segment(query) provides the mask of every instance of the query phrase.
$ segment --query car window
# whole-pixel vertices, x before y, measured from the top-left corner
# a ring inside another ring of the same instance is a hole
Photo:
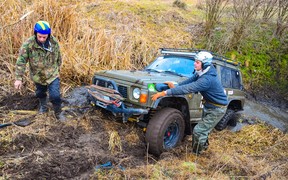
[[[223,87],[228,88],[241,89],[240,72],[237,70],[225,67],[222,67],[221,65],[221,80]]]
[[[153,62],[148,66],[144,69],[152,69],[158,72],[162,72],[169,71],[177,73],[188,77],[192,76],[192,74],[194,70],[194,59],[185,57],[166,56],[164,57],[160,56],[162,57],[159,57]]]

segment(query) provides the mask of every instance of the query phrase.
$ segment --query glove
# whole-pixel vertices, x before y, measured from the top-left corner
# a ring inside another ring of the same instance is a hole
[[[15,89],[20,90],[22,86],[22,81],[20,80],[16,80],[14,84]]]
[[[163,82],[168,85],[170,89],[175,87],[175,85],[171,82]]]
[[[162,97],[166,95],[166,92],[165,91],[159,92],[151,96],[153,97],[152,98],[151,97],[152,101],[156,101],[159,97]]]

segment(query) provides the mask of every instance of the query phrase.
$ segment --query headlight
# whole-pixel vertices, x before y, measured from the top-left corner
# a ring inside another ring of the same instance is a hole
[[[133,93],[133,98],[138,99],[139,99],[140,95],[140,89],[139,88],[135,88],[134,90],[133,88],[133,92],[132,95]]]

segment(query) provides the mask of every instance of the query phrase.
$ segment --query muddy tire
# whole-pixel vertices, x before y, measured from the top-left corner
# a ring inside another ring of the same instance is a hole
[[[177,146],[181,141],[183,139],[185,127],[185,123],[182,115],[180,111],[176,109],[170,108],[164,108],[155,114],[151,119],[148,124],[146,133],[146,137],[145,137],[147,145],[149,149],[149,153],[156,155],[154,156],[159,156],[161,153],[173,148]]]
[[[228,124],[234,126],[235,126],[237,122],[236,123],[236,119],[233,119],[235,112],[235,111],[231,109],[227,109],[227,110],[224,116],[223,117],[218,123],[215,127],[216,130],[221,131],[225,129],[228,125]]]

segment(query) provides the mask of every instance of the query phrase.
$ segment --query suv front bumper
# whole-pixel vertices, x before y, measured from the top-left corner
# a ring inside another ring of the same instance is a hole
[[[97,106],[107,110],[111,112],[115,115],[119,114],[122,116],[123,122],[127,122],[128,118],[134,115],[137,115],[148,114],[149,110],[147,109],[139,108],[135,108],[131,107],[127,108],[123,102],[124,99],[118,91],[118,88],[115,82],[111,80],[106,80],[107,84],[111,84],[113,85],[113,89],[101,86],[98,86],[96,82],[95,85],[87,86],[88,92],[88,100],[93,106]],[[102,82],[105,79],[101,79]]]

